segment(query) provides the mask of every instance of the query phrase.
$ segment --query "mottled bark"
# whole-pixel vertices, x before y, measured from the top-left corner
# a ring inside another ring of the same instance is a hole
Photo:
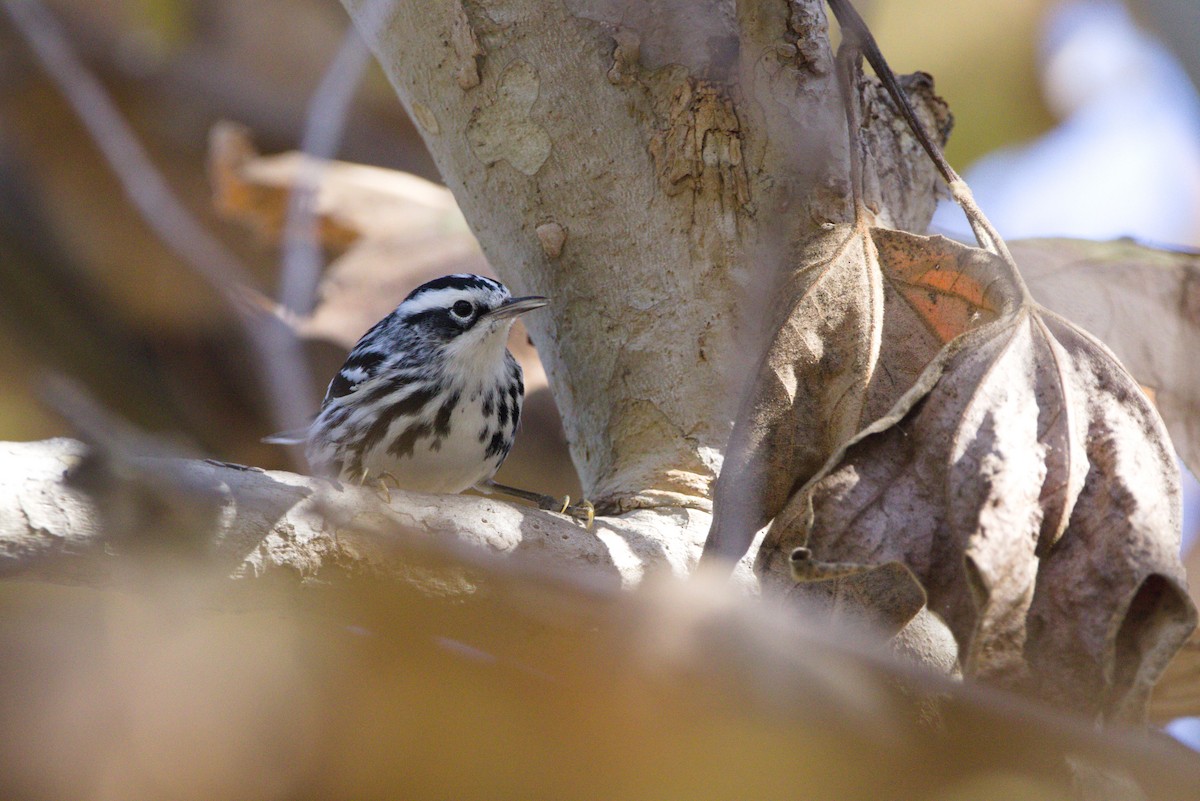
[[[680,506],[707,510],[745,371],[755,349],[755,308],[795,244],[849,213],[843,116],[835,87],[824,8],[817,2],[673,3],[428,2],[344,1],[425,138],[427,145],[494,268],[516,291],[551,295],[553,312],[530,322],[531,333],[548,371],[584,488],[603,511]],[[881,124],[869,145],[884,168],[872,172],[873,202],[885,219],[900,226],[923,230],[934,207],[934,174],[921,160],[905,157],[914,147],[900,127]],[[913,94],[936,128],[946,127],[945,108],[919,80]],[[863,96],[868,115],[892,117],[893,111],[866,82]]]

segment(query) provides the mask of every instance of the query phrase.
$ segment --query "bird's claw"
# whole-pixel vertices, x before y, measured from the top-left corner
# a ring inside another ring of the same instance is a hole
[[[572,506],[570,495],[565,495],[562,500],[562,506],[558,513],[569,516],[584,523],[585,529],[590,531],[593,527],[595,515],[595,509],[593,504],[589,501],[585,499]]]
[[[377,477],[371,480],[371,486],[380,492],[378,497],[387,505],[391,505],[391,497],[387,482],[389,478],[397,490],[400,489],[400,484],[397,478],[392,474],[388,472],[383,472]],[[365,470],[359,485],[365,484],[368,478]]]

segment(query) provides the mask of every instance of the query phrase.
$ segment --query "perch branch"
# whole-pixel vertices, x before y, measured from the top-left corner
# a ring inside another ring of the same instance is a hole
[[[559,515],[483,497],[431,495],[394,491],[387,505],[372,490],[291,474],[195,459],[149,456],[130,458],[115,482],[98,491],[91,480],[85,493],[71,477],[86,465],[87,448],[75,440],[56,439],[37,442],[0,444],[0,573],[55,578],[72,577],[82,557],[129,554],[146,544],[131,541],[129,530],[140,519],[148,536],[180,538],[194,531],[200,551],[235,578],[254,578],[282,571],[313,579],[345,569],[409,578],[401,545],[449,549],[468,564],[483,559],[518,557],[557,569],[567,568],[585,580],[633,587],[648,571],[665,569],[683,577],[695,566],[710,520],[706,513],[687,509],[673,510],[666,521],[654,510],[638,510],[613,518],[598,519],[592,532]],[[113,516],[130,506],[128,486],[141,487],[140,498],[169,495],[167,503],[152,505],[161,515],[146,525],[145,514],[120,516],[123,531],[114,533]],[[755,584],[746,562],[737,573],[743,586]]]

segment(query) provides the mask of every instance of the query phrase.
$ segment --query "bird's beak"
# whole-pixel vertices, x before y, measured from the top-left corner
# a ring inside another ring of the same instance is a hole
[[[551,301],[547,298],[538,296],[525,296],[527,297],[511,298],[487,313],[488,320],[501,320],[514,318],[525,313],[545,306]]]

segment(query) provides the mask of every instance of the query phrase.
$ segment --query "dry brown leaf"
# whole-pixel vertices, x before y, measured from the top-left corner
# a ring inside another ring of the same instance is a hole
[[[449,273],[474,273],[495,277],[448,189],[400,171],[336,161],[318,163],[298,151],[266,156],[258,154],[246,129],[233,123],[219,123],[210,134],[209,169],[218,211],[251,227],[273,243],[281,243],[290,195],[304,181],[316,181],[315,214],[320,245],[342,252],[329,264],[318,288],[318,302],[311,315],[293,320],[297,333],[308,339],[327,340],[348,350],[368,328],[389,313],[416,285]],[[546,378],[524,328],[518,321],[509,345],[525,367],[528,392],[546,387]]]
[[[1021,690],[1085,714],[1132,721],[1142,719],[1149,691],[1196,623],[1179,557],[1180,513],[1178,473],[1163,423],[1131,377],[1102,344],[1061,318],[1027,301],[1013,313],[957,339],[934,361],[893,412],[855,438],[776,519],[762,549],[761,566],[768,574],[790,573],[786,555],[794,546],[807,546],[817,560],[872,565],[895,561],[908,565],[928,593],[930,608],[947,622],[958,641],[965,673]],[[1018,298],[1017,281],[997,281],[992,288]]]
[[[845,36],[837,58],[850,142],[850,177],[857,219],[847,236],[834,229],[794,262],[803,265],[782,296],[786,305],[733,435],[717,490],[717,515],[705,552],[728,559],[739,557],[757,525],[773,518],[757,564],[766,579],[779,576],[786,595],[903,606],[905,577],[916,582],[955,636],[964,672],[1099,719],[1143,722],[1151,688],[1197,623],[1179,556],[1181,507],[1178,471],[1165,425],[1130,374],[1098,340],[1033,301],[1004,242],[914,114],[865,24],[848,1],[830,1]],[[931,252],[948,248],[935,240],[867,228],[862,203],[859,108],[855,92],[863,56],[872,64],[966,214],[982,248],[961,248],[962,266],[945,263]],[[891,573],[883,593],[841,592]],[[894,264],[917,264],[920,284],[896,280]],[[898,258],[875,240],[905,243]],[[823,467],[813,462],[837,449]],[[796,491],[785,507],[780,495]]]
[[[889,410],[946,343],[963,332],[993,320],[1006,311],[1008,298],[994,289],[994,256],[940,237],[922,237],[860,223],[832,226],[805,244],[793,261],[800,266],[782,288],[769,330],[778,332],[768,348],[735,424],[715,492],[713,525],[705,553],[735,559],[746,551],[755,532],[780,511],[794,491],[811,478],[838,447]]]
[[[317,187],[314,205],[318,244],[341,254],[329,264],[318,289],[318,302],[311,316],[296,320],[297,333],[309,339],[325,339],[349,349],[368,328],[396,307],[412,288],[434,277],[461,271],[493,275],[448,189],[399,171],[335,161],[319,162],[295,151],[266,157],[256,151],[245,128],[229,122],[216,125],[210,136],[209,172],[214,188],[214,204],[223,215],[250,226],[271,243],[281,243],[292,191],[310,181]]]
[[[458,233],[470,233],[450,190],[408,173],[366,165],[314,159],[297,150],[269,156],[259,155],[246,128],[229,122],[218,123],[210,133],[209,174],[214,190],[214,205],[225,215],[257,228],[269,241],[278,242],[282,236],[291,192],[303,178],[314,182],[317,189],[314,209],[321,226],[319,233],[323,246],[344,248],[360,237],[387,239]]]
[[[1089,331],[1110,347],[1138,382],[1148,388],[1180,454],[1193,473],[1200,474],[1200,370],[1196,364],[1200,349],[1200,254],[1174,252],[1143,246],[1129,240],[1102,242],[1063,239],[1023,240],[1009,244],[1030,290],[1037,301]]]
[[[325,248],[344,251],[331,262],[320,283],[318,303],[310,316],[294,320],[297,333],[306,338],[327,340],[349,349],[366,330],[391,311],[415,286],[440,275],[468,272],[495,277],[448,189],[399,171],[337,161],[319,163],[296,151],[264,157],[256,151],[245,128],[231,123],[219,123],[210,136],[209,167],[217,209],[230,218],[249,225],[272,243],[281,243],[291,193],[307,179],[317,182],[315,209],[318,239]],[[524,328],[518,321],[510,345],[527,370],[527,387],[533,390],[545,387],[545,377]]]

